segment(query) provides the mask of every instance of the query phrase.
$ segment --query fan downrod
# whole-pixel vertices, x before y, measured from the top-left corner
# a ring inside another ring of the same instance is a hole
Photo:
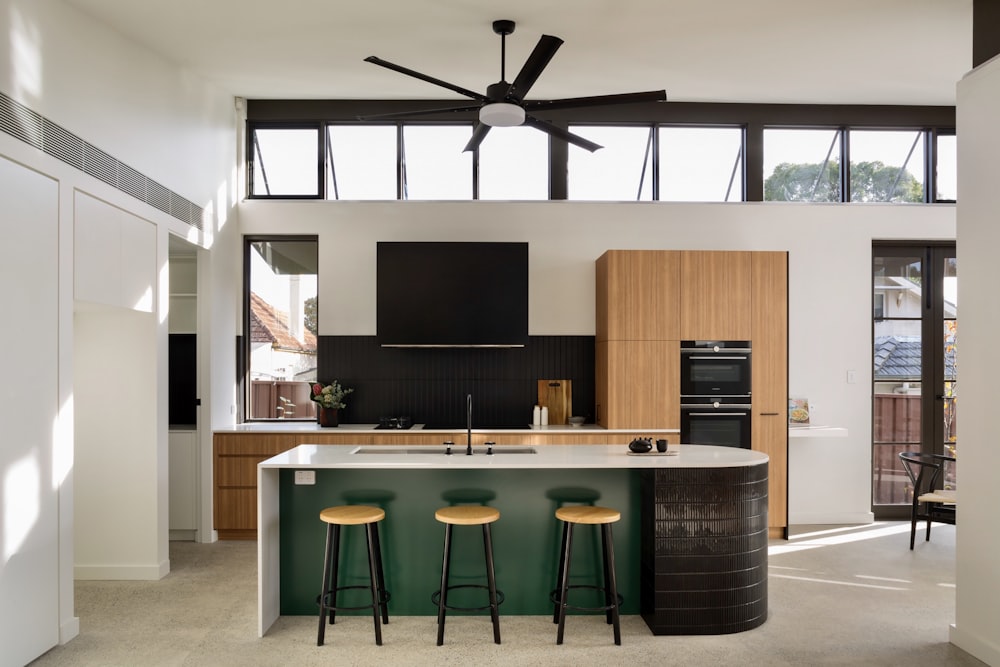
[[[493,31],[497,34],[504,36],[512,34],[515,29],[515,22],[511,20],[495,20],[492,24]]]

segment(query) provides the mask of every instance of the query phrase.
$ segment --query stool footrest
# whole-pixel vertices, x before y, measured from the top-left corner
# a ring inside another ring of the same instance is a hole
[[[372,589],[367,585],[351,585],[338,587],[327,591],[320,596],[316,596],[316,603],[323,606],[324,610],[329,611],[354,611],[374,608],[388,603],[391,597],[390,591],[379,591],[383,594],[377,602],[353,606],[338,606],[334,607],[329,604],[331,596],[336,592],[347,590],[364,590],[369,591]]]
[[[479,611],[491,609],[492,605],[488,604],[477,607],[466,607],[449,604],[446,604],[444,609],[462,611]],[[480,584],[461,584],[447,587],[447,591],[451,591],[464,588],[474,588],[488,591],[490,587]],[[431,600],[434,605],[439,606],[440,604],[441,591],[439,590],[432,593]],[[497,606],[503,603],[505,598],[504,594],[500,589],[496,590]]]
[[[581,606],[566,604],[567,609],[582,611],[607,611],[616,607],[620,609],[624,601],[622,594],[618,594],[616,604],[591,607]],[[603,587],[594,585],[571,585],[567,587],[567,598],[570,590],[577,589],[585,589],[604,592],[607,590]],[[560,589],[553,589],[550,594],[550,601],[554,604],[559,605],[560,601],[559,597]]]

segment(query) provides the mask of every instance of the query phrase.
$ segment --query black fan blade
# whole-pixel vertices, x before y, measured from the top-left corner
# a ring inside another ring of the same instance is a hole
[[[526,102],[523,107],[528,111],[542,111],[596,106],[666,101],[667,97],[665,90],[654,91],[561,99],[555,100]]]
[[[481,94],[412,70],[381,59],[374,56],[367,57],[364,62],[369,62],[386,68],[448,89],[468,97],[484,102],[489,101],[487,97]]]
[[[476,150],[480,145],[490,130],[492,126],[477,122],[474,128],[472,136],[462,152],[467,152]]]
[[[457,113],[477,111],[482,106],[477,104],[473,106],[455,107],[428,109],[366,115],[361,115],[357,116],[357,120],[375,120],[401,118],[406,118],[416,116],[451,113]]]
[[[591,152],[593,152],[604,147],[549,123],[527,115],[523,124],[540,130]]]
[[[560,38],[548,35],[542,35],[512,84],[508,95],[512,96],[518,100],[523,100],[526,95],[563,42]]]

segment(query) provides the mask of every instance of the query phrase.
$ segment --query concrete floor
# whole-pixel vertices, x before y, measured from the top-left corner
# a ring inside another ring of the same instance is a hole
[[[955,608],[954,526],[934,526],[931,543],[918,540],[915,551],[908,550],[909,524],[893,522],[854,527],[796,526],[789,541],[772,540],[769,559],[769,619],[759,628],[734,635],[654,637],[638,615],[622,618],[622,647],[614,646],[610,629],[599,616],[573,616],[568,618],[565,645],[555,645],[555,627],[547,616],[501,616],[502,646],[493,644],[488,616],[449,617],[444,647],[435,646],[435,616],[395,617],[383,629],[384,646],[376,647],[369,616],[345,617],[327,630],[325,646],[316,647],[316,617],[282,617],[265,638],[256,637],[256,542],[171,543],[171,574],[158,582],[82,581],[76,583],[76,606],[82,633],[66,645],[55,648],[31,664],[36,666],[195,665],[403,665],[471,664],[478,665],[751,665],[980,666],[984,664],[947,642]]]

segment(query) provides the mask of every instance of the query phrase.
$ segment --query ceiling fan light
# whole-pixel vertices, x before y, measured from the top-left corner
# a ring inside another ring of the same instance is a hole
[[[515,104],[503,102],[487,104],[481,107],[479,113],[479,119],[481,123],[493,127],[509,127],[522,125],[525,119],[525,112],[523,108]]]

